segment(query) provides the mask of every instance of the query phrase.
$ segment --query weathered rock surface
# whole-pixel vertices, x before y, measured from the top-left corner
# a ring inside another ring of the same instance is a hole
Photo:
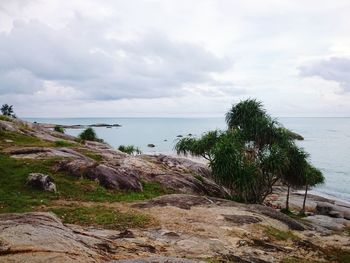
[[[0,215],[0,261],[3,262],[80,262],[100,262],[101,256],[96,249],[87,245],[81,237],[65,226],[52,214],[44,213],[29,213],[25,214],[10,214]]]
[[[152,199],[149,201],[142,203],[135,204],[134,207],[144,208],[156,206],[161,206],[159,207],[168,206],[172,206],[177,207],[183,209],[189,209],[193,206],[204,205],[214,204],[212,203],[215,203],[208,198],[204,196],[200,196],[181,194],[173,194],[169,195],[166,195],[162,196]]]
[[[346,227],[350,227],[350,221],[342,218],[333,218],[328,216],[322,215],[315,215],[313,216],[309,216],[305,219],[310,222],[311,222],[316,229],[322,232],[328,233],[327,231],[323,231],[326,229],[334,231],[341,231],[345,229]]]
[[[78,159],[70,161],[65,161],[61,162],[58,168],[60,170],[66,171],[70,174],[76,177],[83,177],[87,178],[91,180],[98,180],[100,184],[106,188],[111,189],[127,190],[142,191],[142,185],[140,181],[140,176],[136,172],[132,170],[128,170],[124,168],[117,167],[117,168],[107,166],[96,162],[91,160],[81,159]]]
[[[350,220],[350,208],[342,207],[328,203],[329,202],[318,202],[316,208],[316,213],[321,215],[325,215],[336,218],[343,218],[349,220]]]
[[[30,173],[28,176],[27,181],[27,185],[37,188],[41,190],[52,192],[56,192],[57,191],[56,186],[53,179],[48,175],[43,174],[39,173]]]
[[[15,158],[34,159],[43,159],[53,157],[74,158],[81,158],[85,159],[87,158],[83,155],[71,149],[67,148],[59,148],[37,147],[12,147],[14,148],[9,148],[4,150],[4,152],[9,154],[13,157]]]
[[[120,260],[107,262],[110,263],[197,263],[205,263],[205,261],[192,260],[183,258],[169,257],[165,257],[157,256],[159,257],[154,256],[156,257],[149,257],[136,259]]]

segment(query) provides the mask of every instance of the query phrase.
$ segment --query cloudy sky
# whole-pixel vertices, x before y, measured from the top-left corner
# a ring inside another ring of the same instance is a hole
[[[13,104],[18,115],[24,117],[170,116],[223,116],[231,104],[248,97],[260,99],[274,116],[350,116],[350,0],[343,0],[171,0],[119,0],[0,0],[0,103]]]

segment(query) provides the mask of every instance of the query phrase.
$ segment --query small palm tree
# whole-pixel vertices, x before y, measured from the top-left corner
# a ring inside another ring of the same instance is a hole
[[[308,164],[306,168],[306,172],[304,178],[305,192],[302,209],[300,212],[300,214],[305,214],[305,208],[308,190],[310,186],[315,186],[324,183],[325,179],[321,171],[310,164]]]
[[[16,115],[14,114],[13,105],[3,104],[0,110],[1,110],[1,113],[5,116],[7,116],[11,117],[16,118]]]
[[[288,161],[288,165],[282,175],[282,181],[287,185],[286,210],[289,211],[289,205],[290,187],[300,187],[304,185],[304,180],[305,172],[307,165],[307,160],[308,154],[304,150],[299,148],[293,143],[288,146],[286,150]]]

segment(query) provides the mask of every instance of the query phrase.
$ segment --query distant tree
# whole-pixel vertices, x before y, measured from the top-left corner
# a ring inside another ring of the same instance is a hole
[[[136,147],[133,145],[121,145],[118,147],[118,151],[119,150],[123,152],[128,154],[137,155],[142,154],[141,150],[137,147]]]
[[[0,110],[1,110],[1,113],[5,116],[7,116],[11,117],[16,118],[16,115],[14,114],[13,105],[3,104]]]
[[[286,152],[288,160],[288,164],[287,168],[283,171],[282,178],[282,182],[287,186],[287,190],[286,205],[285,209],[289,212],[289,207],[290,187],[300,187],[304,186],[306,169],[308,164],[307,161],[308,154],[298,147],[293,143],[290,143],[286,148]]]
[[[80,134],[79,137],[81,140],[94,141],[102,142],[104,140],[102,140],[97,137],[95,130],[90,127],[89,127]]]
[[[325,179],[321,171],[310,164],[307,164],[304,180],[305,191],[302,209],[300,213],[301,214],[305,214],[305,208],[308,190],[310,186],[315,186],[324,183]]]
[[[61,126],[60,125],[56,125],[54,128],[54,131],[61,133],[65,133],[65,129]]]

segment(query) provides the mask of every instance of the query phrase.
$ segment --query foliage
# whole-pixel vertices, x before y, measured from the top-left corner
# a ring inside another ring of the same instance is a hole
[[[212,151],[214,146],[215,146],[221,134],[221,132],[217,130],[213,131],[210,131],[202,135],[201,138],[195,138],[191,136],[186,137],[181,139],[176,143],[175,148],[177,154],[182,154],[186,156],[189,154],[193,156],[199,156],[204,158],[208,160],[208,161],[212,161],[213,159]]]
[[[68,141],[62,140],[58,140],[60,141],[55,141],[54,143],[55,147],[71,147],[75,145],[75,144]]]
[[[0,138],[5,138],[9,140],[13,141],[10,145],[14,144],[18,146],[26,146],[45,147],[52,146],[52,143],[40,139],[36,137],[23,134],[17,132],[13,132],[0,130]],[[0,141],[1,145],[3,145],[7,143],[5,142]]]
[[[150,224],[152,220],[150,216],[143,214],[139,212],[132,211],[126,212],[121,212],[115,209],[110,208],[101,206],[81,207],[75,206],[70,207],[64,207],[52,208],[51,210],[56,214],[62,219],[64,223],[86,225],[93,225],[111,229],[117,229],[140,228],[145,227]]]
[[[300,148],[296,145],[294,141],[301,138],[282,126],[275,120],[268,115],[261,102],[251,99],[249,99],[232,106],[230,110],[226,115],[226,121],[229,129],[225,131],[213,131],[205,133],[202,137],[198,138],[188,137],[180,139],[175,146],[177,153],[186,155],[201,156],[209,160],[213,175],[216,181],[231,190],[232,197],[236,200],[252,203],[262,203],[267,196],[272,193],[273,186],[279,179],[289,186],[301,186],[309,183],[306,179],[308,167],[308,155]]]
[[[118,151],[119,150],[123,152],[128,154],[137,155],[142,154],[141,150],[137,147],[136,147],[133,145],[121,145],[118,147]]]
[[[6,116],[16,118],[16,115],[14,114],[13,105],[4,104],[2,105],[0,110],[3,115]]]
[[[96,133],[93,128],[90,127],[86,129],[79,135],[79,137],[81,140],[94,141],[102,142],[104,140],[99,139],[96,134]]]
[[[54,128],[54,131],[61,133],[65,134],[63,133],[65,133],[65,129],[61,126],[60,125],[56,125]]]
[[[273,239],[281,241],[292,240],[297,240],[299,239],[293,232],[289,231],[283,231],[273,227],[269,226],[267,226],[266,228],[265,226],[264,232],[267,236]]]

